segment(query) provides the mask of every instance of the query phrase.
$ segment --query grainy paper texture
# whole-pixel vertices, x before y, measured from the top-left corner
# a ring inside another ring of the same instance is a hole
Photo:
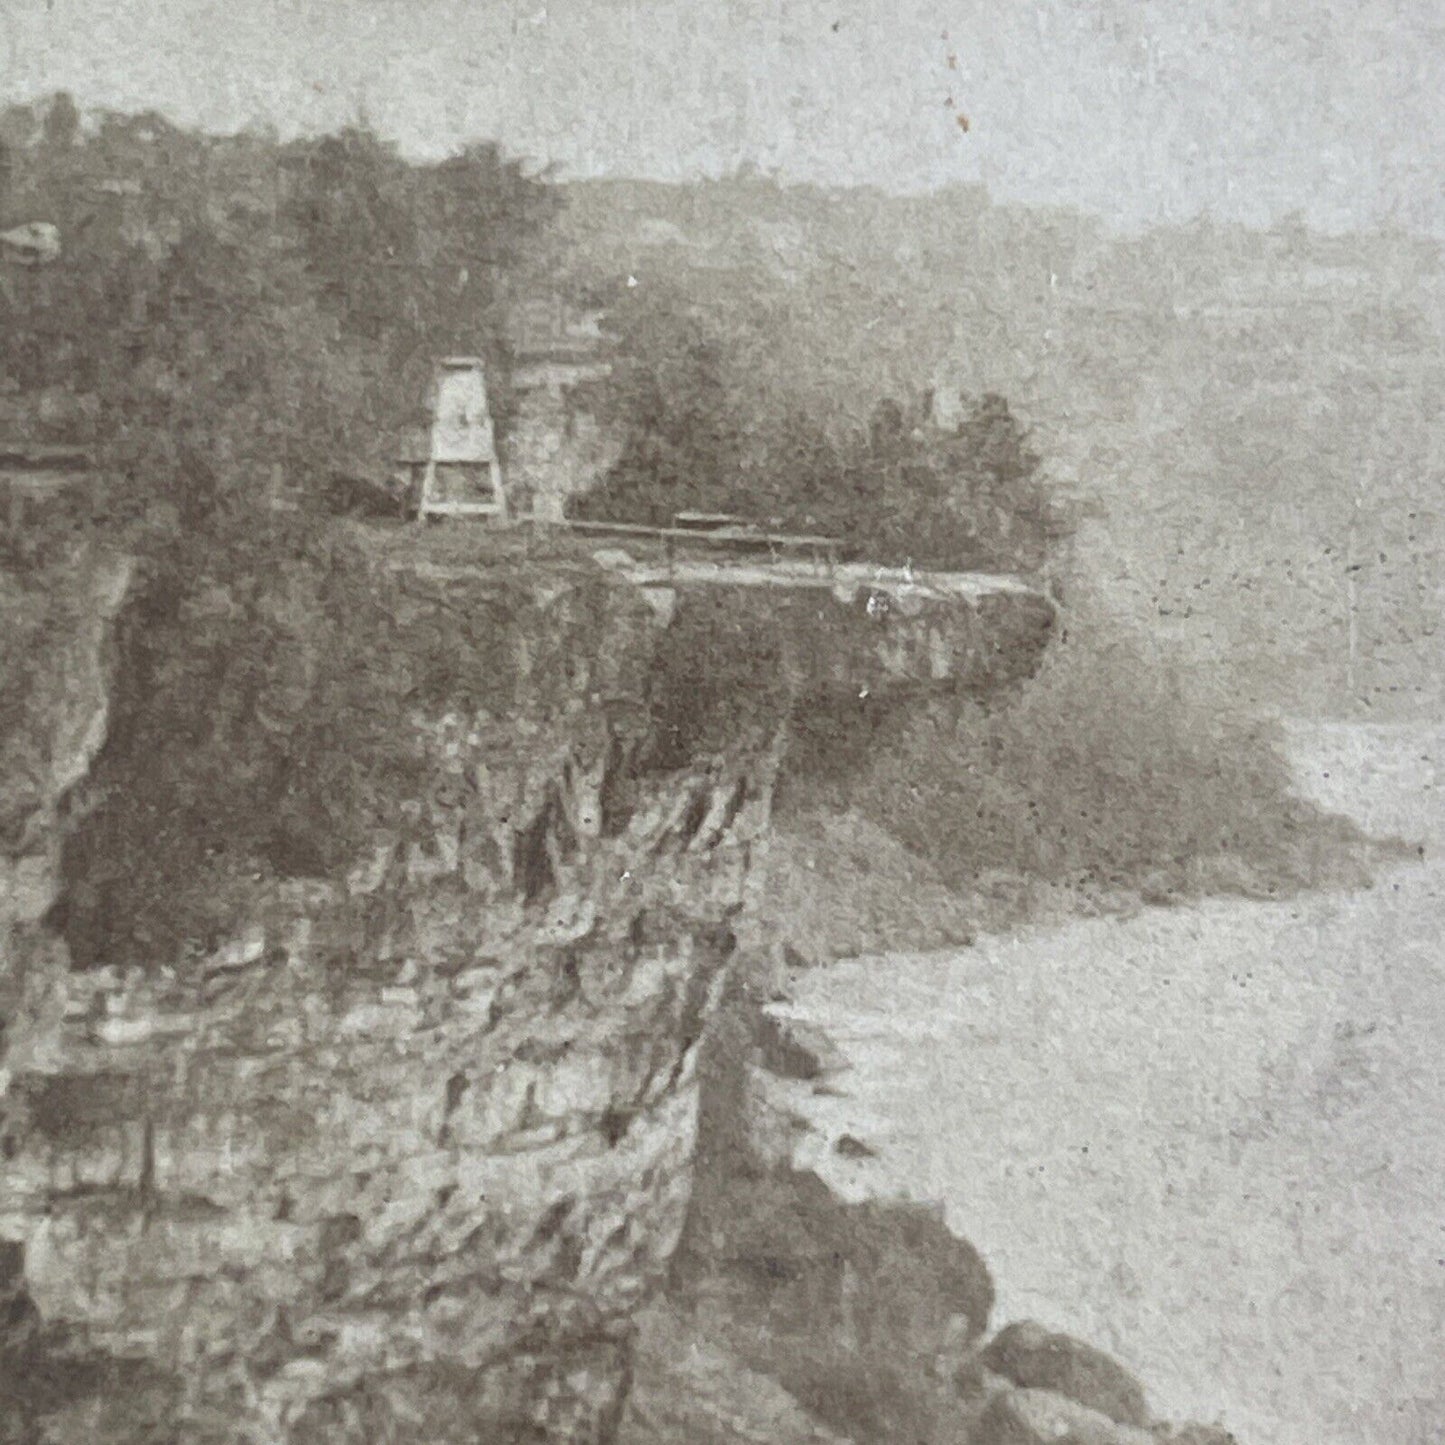
[[[543,1445],[1434,1445],[1445,1438],[1445,1109],[1441,748],[1445,748],[1444,27],[1432,0],[1365,2],[641,0],[0,0],[0,1441],[24,1445]]]

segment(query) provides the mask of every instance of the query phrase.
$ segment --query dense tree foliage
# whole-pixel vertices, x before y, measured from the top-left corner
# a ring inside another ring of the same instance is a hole
[[[97,445],[111,505],[191,536],[248,509],[280,466],[288,486],[318,504],[336,475],[374,475],[388,463],[401,426],[418,419],[416,411],[435,354],[454,350],[499,355],[508,269],[555,204],[553,192],[487,145],[472,146],[439,165],[414,166],[362,128],[282,145],[265,135],[208,138],[178,129],[159,116],[104,116],[85,130],[63,96],[44,108],[13,108],[0,117],[6,155],[3,223],[43,220],[59,227],[63,250],[52,266],[7,272],[0,333],[0,377],[9,391],[34,402],[18,409],[38,440],[91,440]]]
[[[619,361],[597,404],[626,427],[622,454],[601,487],[576,505],[581,517],[666,523],[684,510],[724,512],[794,532],[822,533],[853,543],[874,561],[924,566],[1038,569],[1068,522],[1050,500],[1025,434],[1002,396],[986,395],[967,404],[961,422],[940,424],[928,395],[899,402],[884,395],[865,419],[841,418],[814,404],[795,378],[776,375],[778,364],[761,346],[771,323],[767,312],[727,293],[713,306],[693,302],[678,285],[652,282],[620,292],[609,317],[619,336]]]
[[[324,874],[354,856],[379,817],[395,818],[417,788],[410,710],[485,668],[463,619],[404,621],[384,568],[338,532],[327,514],[338,478],[375,476],[389,465],[400,428],[413,421],[437,352],[499,353],[509,267],[555,204],[552,192],[485,145],[433,166],[413,167],[364,129],[282,145],[260,134],[214,139],[179,130],[159,116],[103,116],[86,126],[63,96],[46,106],[1,115],[4,226],[43,220],[60,229],[62,256],[42,268],[6,267],[0,304],[0,422],[27,442],[86,442],[97,456],[98,487],[80,506],[50,509],[34,529],[87,525],[140,556],[140,580],[120,627],[124,662],[87,815],[67,848],[65,926],[79,960],[167,961],[188,941],[208,942],[231,924],[238,896],[260,876]],[[278,512],[268,505],[278,473],[300,509]]]

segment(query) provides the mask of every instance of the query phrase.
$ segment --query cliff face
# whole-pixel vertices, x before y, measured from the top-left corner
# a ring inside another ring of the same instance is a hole
[[[109,701],[112,625],[130,584],[131,566],[127,560],[84,550],[63,570],[64,586],[54,587],[52,576],[29,580],[3,575],[5,634],[3,693],[5,726],[0,737],[0,1100],[14,1075],[49,1057],[60,1007],[55,981],[65,962],[63,951],[42,923],[57,898],[63,820],[68,801],[105,740]]]
[[[56,893],[54,798],[35,798],[39,863],[10,865],[30,885],[10,890],[4,1144],[0,1229],[7,1240],[15,1320],[4,1345],[15,1393],[54,1438],[140,1439],[152,1427],[226,1439],[605,1439],[624,1390],[629,1316],[659,1276],[683,1222],[695,1111],[693,1056],[727,969],[768,811],[771,765],[765,736],[658,776],[638,770],[636,708],[653,626],[627,589],[608,589],[603,618],[594,593],[556,577],[516,609],[517,706],[507,717],[442,714],[417,721],[433,786],[346,880],[258,886],[247,928],[195,967],[67,972],[63,946],[38,921]],[[54,719],[55,789],[82,776],[104,730],[100,613],[56,661],[74,681],[75,703]],[[538,652],[569,649],[570,697]],[[417,605],[454,605],[458,598],[420,587]]]
[[[108,707],[111,626],[129,588],[132,569],[127,559],[87,550],[76,554],[64,569],[64,586],[52,587],[48,575],[27,580],[0,572],[0,604],[7,629],[4,649],[5,723],[0,745],[0,929],[5,937],[41,919],[54,901],[60,840],[60,812],[72,789],[84,778],[105,737]]]
[[[241,927],[217,949],[135,970],[75,968],[45,918],[63,889],[57,866],[66,805],[104,741],[112,619],[126,590],[123,568],[97,574],[72,628],[61,629],[42,675],[67,679],[60,699],[31,719],[49,767],[11,810],[26,815],[7,835],[0,1084],[0,1438],[70,1441],[610,1441],[626,1396],[634,1314],[660,1283],[688,1207],[697,1113],[696,1054],[735,957],[756,944],[755,897],[786,698],[758,683],[758,630],[690,633],[686,616],[666,627],[634,586],[583,566],[410,577],[406,605],[485,618],[509,677],[487,707],[440,706],[413,719],[427,783],[344,877],[255,882]],[[724,727],[689,725],[691,673],[677,661],[702,649],[714,674],[753,688],[752,702]]]
[[[372,892],[312,888],[271,902],[263,922],[192,980],[127,981],[102,974],[73,976],[64,991],[64,1020],[50,1058],[13,1081],[3,1211],[27,1236],[26,1282],[43,1319],[79,1325],[87,1342],[117,1357],[149,1356],[179,1365],[188,1381],[187,1417],[253,1417],[282,1439],[381,1439],[422,1411],[425,1438],[543,1438],[600,1439],[622,1384],[627,1320],[672,1250],[687,1197],[693,1106],[692,1058],[734,943],[726,922],[742,896],[756,815],[740,768],[675,780],[612,838],[573,839],[571,821],[542,795],[522,793],[534,847],[557,850],[565,884],[548,906],[528,908],[508,869],[460,840],[465,807],[438,821],[436,855],[386,859],[390,877]],[[597,810],[595,796],[573,791],[567,807]],[[561,785],[580,762],[573,754],[557,770]]]

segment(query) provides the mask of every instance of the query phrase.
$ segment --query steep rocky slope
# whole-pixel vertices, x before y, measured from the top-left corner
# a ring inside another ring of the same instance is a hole
[[[514,705],[505,717],[445,711],[416,719],[431,784],[405,828],[378,828],[374,852],[344,878],[257,884],[244,928],[211,955],[124,973],[105,966],[74,972],[44,919],[62,884],[56,872],[60,802],[85,774],[104,736],[106,619],[123,588],[105,588],[77,634],[58,641],[39,673],[68,679],[64,705],[42,712],[50,784],[34,788],[21,856],[7,861],[4,1166],[0,1189],[10,1322],[3,1344],[9,1429],[18,1438],[285,1440],[606,1439],[625,1388],[630,1315],[659,1278],[684,1220],[695,1108],[693,1057],[737,944],[756,850],[764,840],[771,783],[771,732],[762,717],[726,750],[650,774],[645,765],[652,616],[632,591],[555,570],[510,605]],[[418,608],[478,604],[490,584],[413,581],[407,589]]]
[[[84,883],[63,844],[80,829],[93,849],[147,850],[148,837],[89,828],[115,778],[157,776],[110,766],[110,750],[138,747],[131,649],[157,644],[127,608],[127,563],[82,551],[7,596],[7,612],[41,616],[10,675],[23,706],[6,716],[7,800],[0,1200],[3,1438],[55,1441],[610,1441],[630,1383],[637,1314],[662,1283],[688,1214],[699,1107],[698,1050],[738,959],[765,951],[756,898],[790,682],[764,664],[786,651],[778,611],[759,593],[723,605],[711,590],[658,613],[637,587],[575,556],[516,555],[420,566],[401,543],[378,559],[398,581],[406,626],[445,615],[484,632],[493,677],[456,680],[449,696],[415,703],[408,726],[421,780],[396,816],[377,818],[368,846],[334,875],[240,874],[239,915],[225,937],[124,964],[106,958],[104,925],[78,926]],[[951,678],[936,645],[919,659],[920,685],[987,684],[1000,649],[968,625]],[[869,612],[879,643],[854,652],[847,694],[900,682],[892,619]],[[217,648],[208,628],[235,610],[221,584],[174,634],[182,648]],[[296,725],[268,712],[257,726]]]
[[[772,1445],[894,1445],[1236,1445],[1228,1431],[1208,1424],[1178,1425],[1156,1415],[1144,1387],[1123,1365],[1087,1342],[1022,1320],[997,1328],[994,1281],[974,1246],[950,1232],[943,1207],[848,1186],[817,1161],[820,1146],[854,1161],[878,1156],[868,1142],[847,1134],[826,1137],[808,1108],[848,1092],[847,1058],[817,1026],[772,1014],[742,974],[710,1034],[702,1065],[703,1105],[693,1200],[665,1299],[645,1312],[622,1438],[626,1445],[668,1445],[683,1438],[735,1445],[766,1440]]]

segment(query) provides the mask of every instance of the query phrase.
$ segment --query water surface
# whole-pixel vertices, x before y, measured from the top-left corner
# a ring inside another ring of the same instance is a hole
[[[1026,1316],[1090,1338],[1139,1371],[1160,1414],[1224,1422],[1248,1445],[1438,1445],[1445,1440],[1445,866],[1445,790],[1439,786],[1445,727],[1292,728],[1292,757],[1302,790],[1380,832],[1403,832],[1427,845],[1423,861],[1388,865],[1368,890],[1311,894],[1277,904],[1228,899],[992,939],[958,954],[851,961],[798,979],[793,1011],[826,1025],[853,1062],[840,1098],[816,1097],[799,1085],[798,1102],[821,1128],[808,1160],[846,1193],[898,1193],[945,1202],[951,1225],[981,1248],[999,1282],[999,1321]],[[880,1148],[877,1160],[841,1160],[828,1145],[845,1130]]]

